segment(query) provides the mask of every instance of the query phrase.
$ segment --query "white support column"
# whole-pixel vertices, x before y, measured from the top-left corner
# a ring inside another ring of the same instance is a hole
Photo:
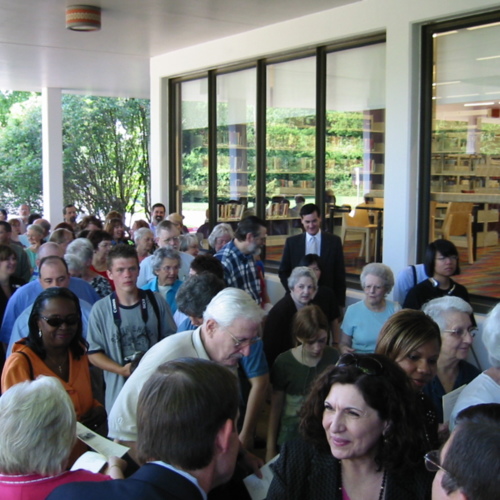
[[[384,200],[384,228],[383,259],[392,269],[395,275],[409,263],[415,263],[415,249],[417,232],[418,154],[418,119],[419,115],[418,100],[419,78],[418,26],[414,26],[407,19],[393,19],[387,24],[386,77],[386,142]]]
[[[43,216],[50,221],[53,227],[57,224],[62,221],[63,195],[63,176],[62,153],[62,117],[61,90],[54,88],[44,88],[42,91],[42,129],[43,173]]]
[[[151,168],[151,205],[160,202],[164,204],[167,208],[167,214],[169,213],[168,206],[168,191],[169,187],[168,170],[169,166],[168,159],[168,148],[175,146],[168,143],[168,92],[167,90],[168,80],[161,78],[161,76],[153,74],[151,78],[150,106],[151,128],[151,152],[150,156]]]

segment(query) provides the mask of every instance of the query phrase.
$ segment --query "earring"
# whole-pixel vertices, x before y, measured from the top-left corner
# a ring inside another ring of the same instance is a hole
[[[42,333],[40,329],[38,333],[39,338],[42,338]]]

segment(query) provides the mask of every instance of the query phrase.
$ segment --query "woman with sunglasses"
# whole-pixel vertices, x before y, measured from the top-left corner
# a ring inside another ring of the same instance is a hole
[[[423,312],[410,309],[404,309],[396,313],[387,320],[380,332],[375,351],[378,354],[384,355],[396,362],[407,374],[417,395],[418,405],[424,420],[426,436],[426,447],[429,451],[439,446],[438,433],[438,423],[437,414],[431,399],[421,391],[433,379],[437,372],[437,365],[441,344],[440,330],[436,322]]]
[[[93,397],[88,360],[86,352],[88,345],[82,334],[82,321],[79,300],[71,291],[65,288],[49,288],[42,292],[35,301],[29,319],[29,336],[14,344],[13,352],[6,361],[1,380],[2,393],[15,384],[28,380],[34,380],[40,375],[55,377],[60,381],[72,400],[78,420],[91,429],[104,434],[107,420],[105,410]],[[84,447],[80,447],[72,457],[78,456],[78,452],[85,451]]]
[[[300,431],[303,438],[284,443],[278,461],[272,465],[274,477],[267,496],[267,500],[300,500],[308,498],[316,500],[389,500],[393,499],[422,500],[430,498],[431,485],[433,476],[425,470],[422,458],[423,425],[415,408],[416,398],[409,381],[397,364],[384,356],[373,354],[367,355],[349,353],[342,356],[336,365],[326,369],[316,380],[301,411]]]

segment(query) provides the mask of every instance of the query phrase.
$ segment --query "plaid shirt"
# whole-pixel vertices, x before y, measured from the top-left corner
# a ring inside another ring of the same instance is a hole
[[[233,287],[241,289],[249,293],[256,302],[260,305],[261,301],[261,286],[255,262],[252,254],[243,254],[236,246],[233,240],[227,244],[214,256],[221,261],[224,268],[224,276],[226,283],[229,287]]]

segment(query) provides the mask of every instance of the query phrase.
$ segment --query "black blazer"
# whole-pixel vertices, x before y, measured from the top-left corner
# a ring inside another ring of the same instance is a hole
[[[125,479],[100,482],[82,482],[68,483],[57,488],[48,496],[46,500],[87,500],[91,499],[122,500],[202,500],[202,495],[195,485],[184,477],[171,470],[156,464],[146,464],[130,477]]]
[[[336,298],[340,306],[345,306],[346,292],[346,284],[344,258],[341,240],[337,235],[321,231],[321,254],[320,258],[321,262],[322,272],[319,284],[327,286],[333,290]],[[287,280],[293,269],[298,266],[300,260],[305,256],[306,248],[306,233],[289,237],[286,241],[282,259],[279,268],[279,275],[282,285],[288,290]]]

